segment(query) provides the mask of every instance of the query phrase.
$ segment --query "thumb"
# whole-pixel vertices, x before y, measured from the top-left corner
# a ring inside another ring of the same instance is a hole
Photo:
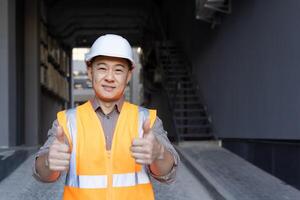
[[[145,120],[143,124],[143,134],[144,138],[147,134],[149,134],[151,129],[150,126],[150,119],[149,118]]]
[[[62,127],[60,125],[57,129],[56,136],[56,138],[59,142],[64,143],[65,143],[65,135]]]

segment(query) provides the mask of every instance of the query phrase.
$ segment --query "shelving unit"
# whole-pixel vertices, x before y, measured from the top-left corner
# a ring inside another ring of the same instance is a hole
[[[43,92],[45,92],[61,101],[68,103],[70,100],[69,96],[70,64],[70,57],[67,52],[63,49],[61,45],[59,45],[58,41],[51,36],[47,31],[47,27],[45,22],[41,21],[40,28],[40,81]]]
[[[56,118],[56,114],[60,111],[69,108],[70,104],[70,89],[71,75],[70,70],[71,60],[71,51],[63,47],[58,40],[53,37],[47,28],[47,24],[45,16],[42,15],[40,22],[40,31],[39,35],[40,54],[39,58],[40,66],[40,109],[39,130],[40,128],[39,143],[43,144],[47,138],[47,133],[52,123]]]

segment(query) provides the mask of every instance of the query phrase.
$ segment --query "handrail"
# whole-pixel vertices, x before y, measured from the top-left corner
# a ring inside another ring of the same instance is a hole
[[[175,142],[179,143],[181,139],[180,140],[180,135],[177,128],[176,122],[174,118],[175,114],[174,112],[175,106],[176,105],[171,102],[176,102],[177,95],[181,88],[180,85],[181,85],[179,77],[177,80],[177,83],[175,87],[174,95],[173,97],[171,96],[170,95],[168,91],[165,87],[166,84],[167,86],[166,75],[165,71],[161,65],[161,64],[158,54],[158,46],[156,46],[156,58],[158,62],[158,67],[162,69],[162,78],[163,88],[167,96],[167,102],[169,107],[171,111],[173,126],[175,128],[175,132],[177,141]],[[169,51],[166,55],[168,61],[170,61]]]
[[[208,113],[209,113],[208,107],[205,101],[205,99],[202,92],[201,92],[198,86],[199,85],[198,81],[193,74],[193,68],[191,63],[189,59],[188,59],[186,54],[182,54],[183,58],[183,60],[185,64],[188,69],[188,73],[189,77],[193,80],[191,81],[196,84],[195,88],[196,94],[199,99],[200,103],[201,103],[205,110],[205,114],[206,114],[209,120],[210,127],[211,131],[213,131],[212,122],[211,118]],[[215,136],[212,136],[216,139],[219,139]]]

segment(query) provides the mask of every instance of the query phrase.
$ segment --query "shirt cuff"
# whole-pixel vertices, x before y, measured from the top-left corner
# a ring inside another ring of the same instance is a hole
[[[32,169],[33,176],[36,180],[40,181],[42,180],[40,176],[37,172],[36,167],[36,161],[38,157],[43,155],[49,152],[49,150],[47,149],[43,149],[45,150],[41,150],[37,153],[36,154],[34,157],[34,159]]]
[[[167,149],[165,150],[168,150],[172,155],[174,160],[174,164],[172,168],[168,174],[164,175],[157,175],[153,174],[150,168],[150,165],[148,165],[148,168],[150,176],[154,178],[158,181],[162,183],[166,183],[169,184],[175,181],[177,168],[178,168],[178,160],[177,156],[173,154],[173,152]]]

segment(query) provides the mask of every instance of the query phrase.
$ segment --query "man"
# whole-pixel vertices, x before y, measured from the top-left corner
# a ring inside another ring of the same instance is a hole
[[[52,182],[57,180],[62,172],[67,172],[63,198],[68,199],[141,199],[146,200],[154,199],[153,189],[149,178],[149,174],[159,181],[167,183],[174,180],[178,161],[178,155],[170,143],[162,126],[162,122],[156,115],[156,111],[140,107],[124,101],[124,90],[131,78],[134,64],[131,47],[127,40],[120,36],[108,34],[100,37],[95,41],[85,59],[89,78],[92,82],[95,93],[95,98],[75,108],[59,112],[48,134],[48,140],[38,153],[35,164],[35,175],[40,180],[46,182]]]

